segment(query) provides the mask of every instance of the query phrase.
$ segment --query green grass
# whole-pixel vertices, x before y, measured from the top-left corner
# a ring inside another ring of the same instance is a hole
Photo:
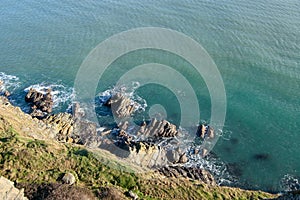
[[[180,179],[166,179],[153,173],[137,174],[133,173],[129,166],[124,166],[113,160],[107,159],[102,155],[96,154],[89,151],[80,146],[74,146],[70,144],[60,144],[55,142],[36,140],[27,138],[15,132],[13,128],[10,127],[0,133],[0,175],[18,183],[31,184],[53,183],[60,182],[61,178],[66,172],[70,172],[74,174],[77,180],[76,185],[90,189],[96,193],[100,188],[107,187],[115,187],[123,193],[129,190],[133,190],[142,199],[239,199],[247,199],[255,197],[254,199],[272,197],[272,195],[259,192],[244,191],[227,188],[216,187],[212,188],[198,182]]]

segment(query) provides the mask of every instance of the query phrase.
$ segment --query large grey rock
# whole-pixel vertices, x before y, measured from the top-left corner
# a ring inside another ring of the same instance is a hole
[[[75,176],[71,173],[67,173],[63,176],[62,181],[66,184],[73,185],[76,181],[76,180]]]
[[[128,196],[134,200],[138,200],[139,199],[138,195],[134,193],[134,192],[130,190],[128,193]]]
[[[0,177],[0,199],[3,200],[29,200],[25,197],[24,196],[24,189],[20,189],[20,190],[14,187],[14,183],[7,179],[3,177]]]

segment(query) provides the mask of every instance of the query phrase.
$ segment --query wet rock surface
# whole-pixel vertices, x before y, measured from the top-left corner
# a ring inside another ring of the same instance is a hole
[[[201,138],[203,139],[206,138],[213,139],[215,136],[214,129],[211,127],[205,124],[201,124],[200,126],[199,124],[196,135]]]
[[[178,133],[176,125],[172,124],[166,120],[158,120],[154,118],[153,118],[147,126],[146,123],[143,123],[141,127],[137,133],[138,136],[141,135],[144,137],[175,137]]]
[[[128,117],[134,112],[135,106],[135,102],[134,102],[130,99],[120,93],[116,93],[107,101],[105,105],[111,107],[112,111],[114,116],[118,118],[123,118]]]
[[[32,114],[33,117],[42,118],[46,116],[50,113],[52,112],[53,104],[54,104],[53,99],[50,88],[48,88],[44,95],[43,93],[31,88],[25,97],[25,101],[31,104]]]

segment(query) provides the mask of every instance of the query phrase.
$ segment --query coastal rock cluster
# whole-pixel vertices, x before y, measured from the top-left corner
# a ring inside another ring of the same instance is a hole
[[[178,176],[200,180],[206,180],[207,183],[215,183],[215,182],[212,176],[208,176],[209,173],[204,173],[205,170],[197,170],[197,168],[184,168],[184,164],[189,161],[186,150],[179,147],[180,143],[176,137],[180,134],[176,126],[166,120],[159,120],[154,118],[147,122],[143,121],[140,126],[132,127],[129,120],[133,112],[134,103],[128,98],[119,93],[114,94],[116,95],[112,95],[105,105],[111,107],[114,115],[119,121],[117,129],[107,131],[102,133],[101,135],[111,139],[104,139],[99,147],[109,151],[121,157],[126,158],[135,164],[151,168],[162,169],[162,174],[176,177]],[[203,138],[214,138],[214,132],[213,128],[206,125],[200,125],[196,136]],[[200,178],[197,174],[204,174]],[[178,170],[177,173],[173,173],[174,171]],[[170,170],[170,174],[166,172]],[[176,166],[175,169],[171,167]]]
[[[120,93],[116,93],[115,95],[111,96],[111,98],[104,104],[107,106],[111,107],[113,113],[115,117],[119,118],[124,118],[128,117],[134,112],[135,106],[135,102],[132,101],[128,98],[127,98]]]
[[[165,120],[161,120],[153,119],[147,122],[143,122],[142,125],[132,130],[128,122],[127,127],[103,128],[99,129],[95,123],[84,120],[84,113],[77,102],[73,104],[72,113],[63,113],[53,114],[49,113],[42,119],[37,118],[25,113],[18,107],[13,106],[5,96],[0,96],[0,116],[1,120],[0,129],[3,134],[1,142],[8,146],[13,145],[13,152],[10,156],[17,159],[13,161],[25,166],[24,170],[17,173],[18,168],[8,159],[6,165],[17,169],[12,176],[6,169],[4,176],[13,180],[27,169],[29,165],[25,165],[23,161],[30,163],[31,159],[47,168],[43,159],[54,159],[52,163],[48,160],[47,164],[51,163],[58,166],[56,173],[61,173],[53,177],[51,173],[47,172],[46,178],[57,180],[59,182],[52,185],[44,185],[47,191],[40,186],[21,184],[17,181],[16,185],[19,189],[14,188],[13,183],[4,178],[0,178],[0,200],[9,195],[13,195],[13,199],[27,199],[24,195],[24,190],[19,188],[25,188],[26,196],[31,199],[38,193],[42,197],[45,191],[50,192],[47,199],[63,199],[66,197],[82,197],[82,199],[94,199],[93,194],[81,189],[77,184],[83,184],[83,176],[90,172],[91,167],[96,167],[95,172],[100,173],[97,167],[102,162],[96,162],[90,166],[85,166],[85,159],[92,161],[93,150],[85,147],[100,147],[108,150],[112,149],[111,153],[124,155],[126,164],[132,166],[126,161],[131,159],[133,163],[144,167],[148,167],[156,170],[152,175],[143,179],[138,184],[143,186],[149,180],[149,188],[139,188],[145,196],[165,197],[169,195],[170,191],[177,191],[176,196],[182,193],[181,189],[186,187],[188,196],[192,195],[193,199],[199,197],[199,190],[206,189],[215,187],[202,187],[204,183],[212,186],[216,185],[216,182],[211,174],[205,170],[197,167],[192,167],[187,163],[190,157],[186,153],[185,149],[179,148],[177,138],[180,133],[175,125]],[[129,174],[123,177],[119,177],[118,184],[122,184],[125,179],[123,188],[128,186],[126,181],[134,181],[135,177]],[[133,199],[138,199],[141,193],[134,194],[131,189],[127,189],[126,195]],[[114,99],[119,105],[127,105],[127,109],[133,109],[126,103],[122,103],[122,101],[133,103],[123,96],[121,101]],[[204,131],[204,137],[210,137],[207,124],[198,129]],[[128,112],[120,106],[118,110],[122,110],[123,116],[131,116],[134,112]],[[108,155],[108,159],[115,158],[115,156],[105,151],[96,148],[95,150]],[[8,143],[8,138],[6,134],[10,134],[16,143]],[[150,192],[155,187],[164,188],[156,194],[156,191]],[[101,195],[105,196],[107,192],[100,188]],[[82,145],[65,145],[61,143],[73,143]],[[45,174],[41,173],[37,177],[43,179]],[[93,172],[89,174],[89,178],[93,178],[95,173]],[[30,157],[18,157],[19,153]],[[203,196],[212,196],[204,191]],[[77,169],[70,169],[67,167],[72,167],[76,165]],[[70,157],[72,161],[68,160],[69,153],[73,154]],[[36,157],[44,156],[41,161]],[[36,150],[43,154],[36,155]],[[186,197],[184,193],[181,197],[185,199]],[[191,195],[190,190],[196,192]],[[110,106],[112,107],[114,103],[111,101]],[[118,196],[126,194],[121,192]],[[24,149],[19,152],[19,147]],[[198,138],[204,138],[199,134]],[[66,163],[60,163],[63,159]],[[67,168],[61,169],[61,165]],[[187,183],[187,187],[181,184]],[[39,173],[33,172],[34,176]],[[248,196],[253,195],[250,191]],[[41,169],[34,168],[36,171]],[[237,192],[240,190],[231,190]],[[170,188],[165,191],[166,187]],[[122,125],[126,125],[125,121]]]
[[[186,149],[179,148],[177,138],[179,132],[176,126],[166,120],[158,120],[154,118],[147,122],[142,122],[141,126],[137,126],[133,130],[130,126],[130,121],[127,121],[135,111],[135,102],[120,93],[115,94],[104,104],[112,109],[112,113],[119,119],[118,127],[111,129],[99,129],[96,123],[91,122],[84,119],[85,114],[78,103],[75,102],[72,107],[72,114],[66,113],[51,114],[53,105],[53,99],[50,88],[44,94],[31,88],[25,98],[32,108],[31,116],[42,120],[37,121],[45,131],[50,133],[51,137],[60,142],[68,143],[72,143],[84,145],[90,148],[100,148],[105,149],[118,156],[124,158],[133,163],[140,166],[145,167],[158,169],[162,168],[161,174],[177,177],[181,174],[181,177],[198,179],[203,181],[205,177],[208,178],[205,182],[212,182],[210,177],[202,176],[202,179],[195,175],[184,175],[187,174],[193,174],[191,169],[184,168],[184,163],[188,163],[189,159],[186,153]],[[174,169],[178,169],[178,173],[173,173]],[[176,168],[171,167],[177,164]]]
[[[52,112],[53,104],[54,104],[53,99],[53,97],[51,93],[51,89],[49,88],[44,94],[32,88],[31,88],[25,97],[25,101],[31,104],[31,114],[33,117],[42,118],[43,118]]]

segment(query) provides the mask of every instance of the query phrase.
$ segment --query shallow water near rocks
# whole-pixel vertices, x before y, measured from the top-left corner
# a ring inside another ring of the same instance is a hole
[[[42,86],[57,85],[56,112],[66,110],[72,100],[73,84],[80,65],[89,52],[100,42],[112,35],[132,28],[154,26],[174,29],[191,37],[203,45],[215,62],[219,69],[225,84],[227,99],[227,113],[224,134],[219,140],[214,150],[219,159],[231,166],[231,171],[239,176],[239,182],[243,187],[273,191],[287,190],[299,187],[300,167],[299,133],[300,127],[300,24],[299,1],[295,0],[266,2],[262,0],[248,2],[240,0],[194,1],[163,1],[139,2],[128,0],[120,2],[114,1],[99,1],[93,0],[82,2],[70,1],[66,2],[56,1],[39,3],[31,0],[20,2],[14,0],[1,3],[0,10],[0,73],[1,79],[6,78],[7,88],[12,91],[11,99],[16,104],[25,108],[24,99],[24,89],[36,85]],[[194,76],[194,72],[189,70],[189,64],[184,60],[166,52],[151,50],[144,50],[131,53],[120,58],[110,66],[99,83],[98,93],[113,88],[119,77],[132,67],[144,63],[155,62],[174,67],[187,77],[196,92],[201,110],[201,119],[210,120],[210,97],[202,77]],[[139,96],[147,101],[148,109],[153,105],[159,104],[164,106],[169,120],[175,123],[181,118],[177,100],[168,89],[154,84],[137,89]]]

